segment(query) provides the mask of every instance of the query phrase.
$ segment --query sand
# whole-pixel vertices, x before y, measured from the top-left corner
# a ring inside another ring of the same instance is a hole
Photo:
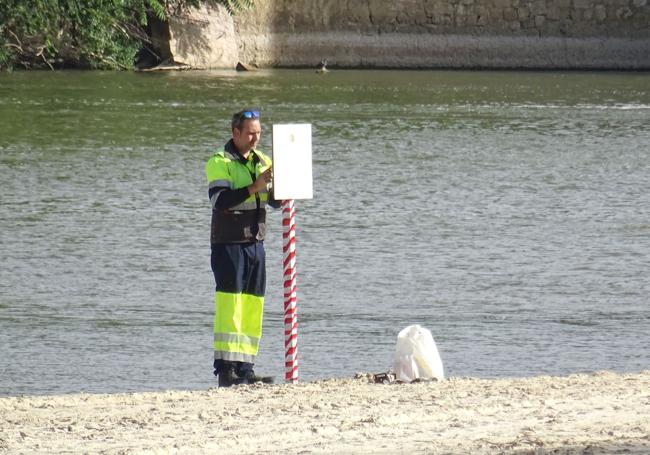
[[[604,454],[617,453],[650,454],[650,370],[637,374],[603,372],[556,377],[505,379],[452,378],[441,382],[405,384],[374,384],[364,375],[355,378],[293,384],[238,386],[228,389],[95,395],[91,394],[0,398],[0,453],[196,453],[227,454],[276,453],[348,453],[359,454],[402,453],[461,454],[502,453],[535,454],[558,453]]]

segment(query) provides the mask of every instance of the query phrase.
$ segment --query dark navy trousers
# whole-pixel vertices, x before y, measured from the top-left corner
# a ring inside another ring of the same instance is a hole
[[[241,293],[263,297],[265,293],[266,280],[265,259],[265,252],[263,242],[254,242],[241,244],[212,244],[211,249],[211,266],[213,273],[217,292]],[[242,378],[253,369],[254,364],[250,362],[227,361],[234,365],[236,374]],[[213,366],[215,375],[219,374],[226,361],[222,359],[215,359]]]

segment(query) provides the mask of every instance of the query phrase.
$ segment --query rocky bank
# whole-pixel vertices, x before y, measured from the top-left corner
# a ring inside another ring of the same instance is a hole
[[[197,68],[234,68],[238,61],[260,67],[313,67],[325,57],[332,67],[443,68],[598,69],[650,70],[650,0],[292,0],[255,0],[255,6],[232,17],[220,6],[207,6],[171,17],[169,22],[154,28],[154,38],[163,50],[163,57]]]

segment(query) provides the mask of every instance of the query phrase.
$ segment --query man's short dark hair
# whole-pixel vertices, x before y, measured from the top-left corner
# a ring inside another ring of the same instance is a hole
[[[246,120],[256,119],[260,119],[260,114],[258,110],[253,110],[247,109],[235,113],[232,118],[231,125],[231,129],[237,129],[241,130],[243,125]]]

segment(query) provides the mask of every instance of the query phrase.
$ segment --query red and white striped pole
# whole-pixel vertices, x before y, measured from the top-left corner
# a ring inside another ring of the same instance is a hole
[[[298,357],[297,334],[298,329],[297,312],[296,256],[295,221],[295,212],[294,199],[283,200],[282,207],[283,243],[283,255],[284,259],[283,263],[284,277],[284,316],[285,338],[285,381],[292,383],[298,381]]]

